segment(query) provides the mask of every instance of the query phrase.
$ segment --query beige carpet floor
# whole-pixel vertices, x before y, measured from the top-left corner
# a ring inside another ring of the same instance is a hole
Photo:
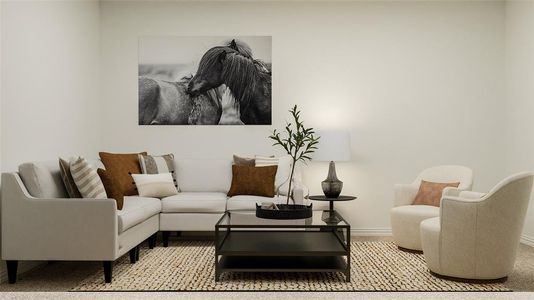
[[[109,284],[104,283],[101,272],[97,272],[77,285],[72,291],[206,291],[376,291],[508,291],[503,284],[481,284],[463,283],[435,278],[428,272],[423,255],[399,251],[394,243],[383,241],[357,241],[351,243],[351,281],[347,282],[343,274],[338,272],[304,273],[224,273],[218,283],[214,279],[214,246],[212,241],[175,241],[166,248],[142,249],[142,260],[132,265],[125,256],[115,264],[113,282]]]
[[[78,289],[89,282],[91,278],[102,277],[102,268],[100,263],[94,262],[58,262],[56,263],[44,264],[43,266],[21,275],[17,284],[11,285],[6,283],[0,284],[0,291],[4,292],[9,291],[68,291]],[[504,287],[517,291],[534,291],[534,248],[523,245],[520,246],[515,270],[504,285]],[[380,241],[389,240],[389,238],[363,237],[365,238],[353,238],[353,240],[360,241]],[[146,260],[148,252],[143,251],[139,265]],[[115,269],[114,280],[118,278],[119,273]],[[127,262],[127,257],[122,258]]]

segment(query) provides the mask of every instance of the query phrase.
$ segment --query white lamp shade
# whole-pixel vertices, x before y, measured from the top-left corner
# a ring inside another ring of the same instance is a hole
[[[319,142],[317,145],[317,150],[313,153],[312,160],[315,161],[348,161],[351,159],[351,155],[350,136],[348,132],[340,131],[316,131],[316,135],[320,137]]]

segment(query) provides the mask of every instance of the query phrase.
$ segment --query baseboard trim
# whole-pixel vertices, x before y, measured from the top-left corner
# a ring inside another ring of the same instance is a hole
[[[522,235],[521,238],[520,242],[523,244],[533,247],[534,247],[534,237],[533,237],[526,235]]]
[[[41,261],[19,261],[17,276],[19,276],[38,267],[43,265],[45,263]],[[1,264],[2,262],[2,267],[0,267],[0,282],[3,283],[8,281],[8,277],[6,265],[5,266],[5,261],[0,261]]]
[[[351,235],[354,236],[391,236],[392,234],[391,229],[389,228],[360,228],[356,229],[351,229]]]

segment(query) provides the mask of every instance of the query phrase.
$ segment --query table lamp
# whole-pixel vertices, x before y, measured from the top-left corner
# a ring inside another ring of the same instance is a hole
[[[321,184],[325,196],[329,198],[338,198],[341,192],[344,183],[337,178],[335,167],[335,161],[349,161],[351,157],[350,137],[348,132],[340,131],[317,131],[316,133],[320,138],[317,147],[319,148],[313,153],[312,160],[315,161],[329,161],[329,169],[327,177]]]

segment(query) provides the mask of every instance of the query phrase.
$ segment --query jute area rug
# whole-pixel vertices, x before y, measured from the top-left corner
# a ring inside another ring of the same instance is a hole
[[[153,249],[141,248],[140,260],[134,264],[130,264],[128,254],[115,262],[112,283],[104,284],[103,271],[97,272],[84,280],[71,291],[511,291],[499,283],[485,284],[462,283],[439,279],[429,274],[423,255],[399,251],[393,243],[380,241],[364,242],[351,242],[351,282],[345,282],[344,274],[338,273],[224,273],[219,282],[214,282],[214,247],[212,241],[174,241],[166,248],[159,246]]]

